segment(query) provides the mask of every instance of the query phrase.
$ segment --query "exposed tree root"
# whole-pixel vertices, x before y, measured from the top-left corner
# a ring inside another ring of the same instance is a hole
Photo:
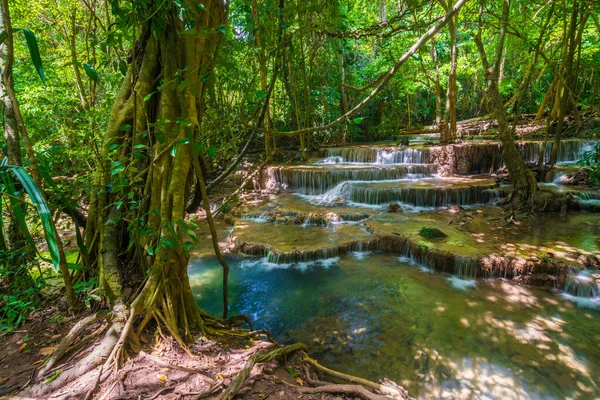
[[[195,374],[200,377],[201,377],[203,381],[209,384],[214,385],[218,382],[214,379],[205,375],[200,371],[195,369],[182,366],[163,361],[159,358],[146,353],[142,351],[139,355],[150,360],[154,363],[161,366],[166,368],[179,370]]]
[[[340,379],[376,390],[395,399],[410,399],[408,393],[405,389],[401,388],[394,384],[393,388],[391,382],[385,385],[354,376],[342,373],[328,368],[321,365],[315,360],[310,357],[306,352],[302,352],[303,361],[309,364],[315,368],[327,374]]]
[[[231,400],[245,385],[249,377],[254,366],[259,363],[269,362],[278,357],[287,355],[300,350],[307,351],[307,347],[301,343],[283,347],[264,353],[256,354],[250,357],[243,368],[236,376],[226,390],[221,395],[217,397],[217,400]]]
[[[305,373],[305,378],[308,383],[315,387],[306,387],[294,386],[300,393],[338,393],[350,395],[355,395],[367,400],[378,400],[389,399],[389,397],[381,396],[370,392],[363,387],[359,385],[331,384],[333,383],[312,379],[310,370],[305,363],[302,366]]]
[[[56,379],[51,382],[38,384],[26,391],[23,395],[31,397],[41,397],[49,393],[57,391],[68,383],[86,374],[103,363],[108,357],[116,345],[124,327],[127,314],[127,309],[122,304],[114,307],[111,315],[112,319],[112,323],[104,337],[95,347],[90,354],[85,357],[72,368],[61,373]],[[68,348],[67,341],[72,340],[77,335],[73,335],[71,331],[65,338],[59,347]],[[91,323],[90,318],[81,322]],[[76,327],[81,331],[83,323]],[[38,382],[43,376],[42,374],[38,374]],[[60,358],[57,353],[56,361]]]
[[[359,385],[337,384],[331,384],[327,385],[314,387],[305,387],[295,386],[296,390],[302,393],[310,394],[323,393],[329,393],[344,394],[359,397],[366,400],[389,400],[389,397],[378,395],[371,392]]]
[[[64,355],[80,333],[89,325],[94,322],[104,319],[111,319],[111,315],[106,311],[100,311],[83,319],[76,323],[68,334],[64,337],[59,346],[54,352],[44,367],[38,372],[38,377],[42,378]]]

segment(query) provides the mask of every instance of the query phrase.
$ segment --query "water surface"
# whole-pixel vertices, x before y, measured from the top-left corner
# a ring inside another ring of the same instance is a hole
[[[600,371],[600,311],[581,308],[556,293],[516,286],[508,282],[466,282],[408,265],[389,255],[358,253],[341,259],[325,260],[316,264],[274,265],[263,260],[230,258],[230,295],[231,311],[250,315],[257,329],[269,329],[279,341],[289,343],[299,341],[306,343],[323,364],[339,370],[375,380],[385,376],[405,386],[414,397],[433,398],[443,397],[513,399],[521,398],[550,399],[575,398],[588,399],[600,397],[598,378]],[[213,300],[220,298],[221,268],[214,258],[206,258],[190,263],[190,278],[198,304],[207,311],[218,314],[223,305]]]

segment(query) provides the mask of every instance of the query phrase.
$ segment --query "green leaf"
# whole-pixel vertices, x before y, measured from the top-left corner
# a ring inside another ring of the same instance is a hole
[[[175,157],[177,153],[177,147],[178,147],[176,143],[172,148],[170,153],[172,157]]]
[[[146,102],[151,99],[152,96],[156,93],[158,92],[156,91],[149,93],[148,95],[144,96],[143,101],[144,102]]]
[[[49,251],[55,271],[58,271],[59,267],[60,259],[57,242],[56,233],[49,208],[40,190],[32,179],[22,167],[10,165],[8,167],[19,180],[36,208],[40,217]]]
[[[88,268],[82,265],[74,263],[68,263],[68,269],[71,270],[89,270]]]
[[[96,82],[99,82],[99,78],[97,72],[92,65],[85,63],[87,64],[83,64],[84,69],[89,78]]]
[[[195,154],[199,154],[204,148],[204,144],[200,142],[194,142],[192,146],[192,153]]]
[[[261,90],[262,91],[257,91],[256,94],[257,98],[262,100],[263,99],[266,97],[265,92]]]
[[[26,41],[30,54],[32,62],[39,75],[42,82],[45,86],[45,76],[40,55],[36,37],[32,31],[25,29],[20,29],[23,33],[25,37]]]
[[[45,85],[45,76],[40,55],[36,37],[33,32],[27,29],[21,28],[13,28],[13,34],[19,32],[23,32],[30,54],[31,59],[40,77],[43,84]],[[4,43],[8,37],[7,33],[4,30],[0,32],[0,45]]]

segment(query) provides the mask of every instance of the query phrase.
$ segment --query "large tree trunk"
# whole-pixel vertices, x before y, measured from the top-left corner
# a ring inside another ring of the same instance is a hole
[[[167,327],[178,341],[191,337],[191,330],[204,330],[204,322],[192,295],[187,272],[189,257],[182,233],[189,230],[184,220],[191,184],[201,172],[193,161],[198,156],[195,144],[200,138],[200,127],[204,110],[205,93],[210,80],[200,79],[211,74],[219,36],[217,29],[225,22],[227,12],[226,5],[222,0],[204,0],[202,10],[191,2],[186,2],[186,17],[194,21],[196,34],[188,33],[174,6],[163,6],[152,17],[160,20],[164,27],[157,35],[151,34],[149,20],[143,27],[124,81],[111,112],[102,150],[102,159],[96,182],[100,192],[92,198],[86,238],[90,262],[97,264],[103,294],[113,305],[130,302],[129,320],[143,312]],[[126,336],[132,327],[129,321],[124,327]],[[160,77],[166,83],[159,87]],[[133,292],[139,293],[134,297],[128,296]]]

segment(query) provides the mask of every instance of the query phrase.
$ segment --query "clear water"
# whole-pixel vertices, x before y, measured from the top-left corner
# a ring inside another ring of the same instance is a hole
[[[321,262],[317,264],[285,265],[268,264],[264,260],[231,258],[230,291],[231,311],[250,315],[257,328],[270,330],[282,342],[305,342],[324,365],[374,380],[385,376],[405,386],[413,395],[422,398],[440,398],[452,396],[456,398],[527,399],[599,398],[600,392],[600,324],[600,311],[580,308],[559,294],[517,286],[507,282],[478,281],[476,285],[460,283],[457,279],[412,266],[397,257],[365,253]],[[193,289],[198,303],[203,309],[216,314],[220,313],[221,270],[215,258],[192,261],[189,270]]]

